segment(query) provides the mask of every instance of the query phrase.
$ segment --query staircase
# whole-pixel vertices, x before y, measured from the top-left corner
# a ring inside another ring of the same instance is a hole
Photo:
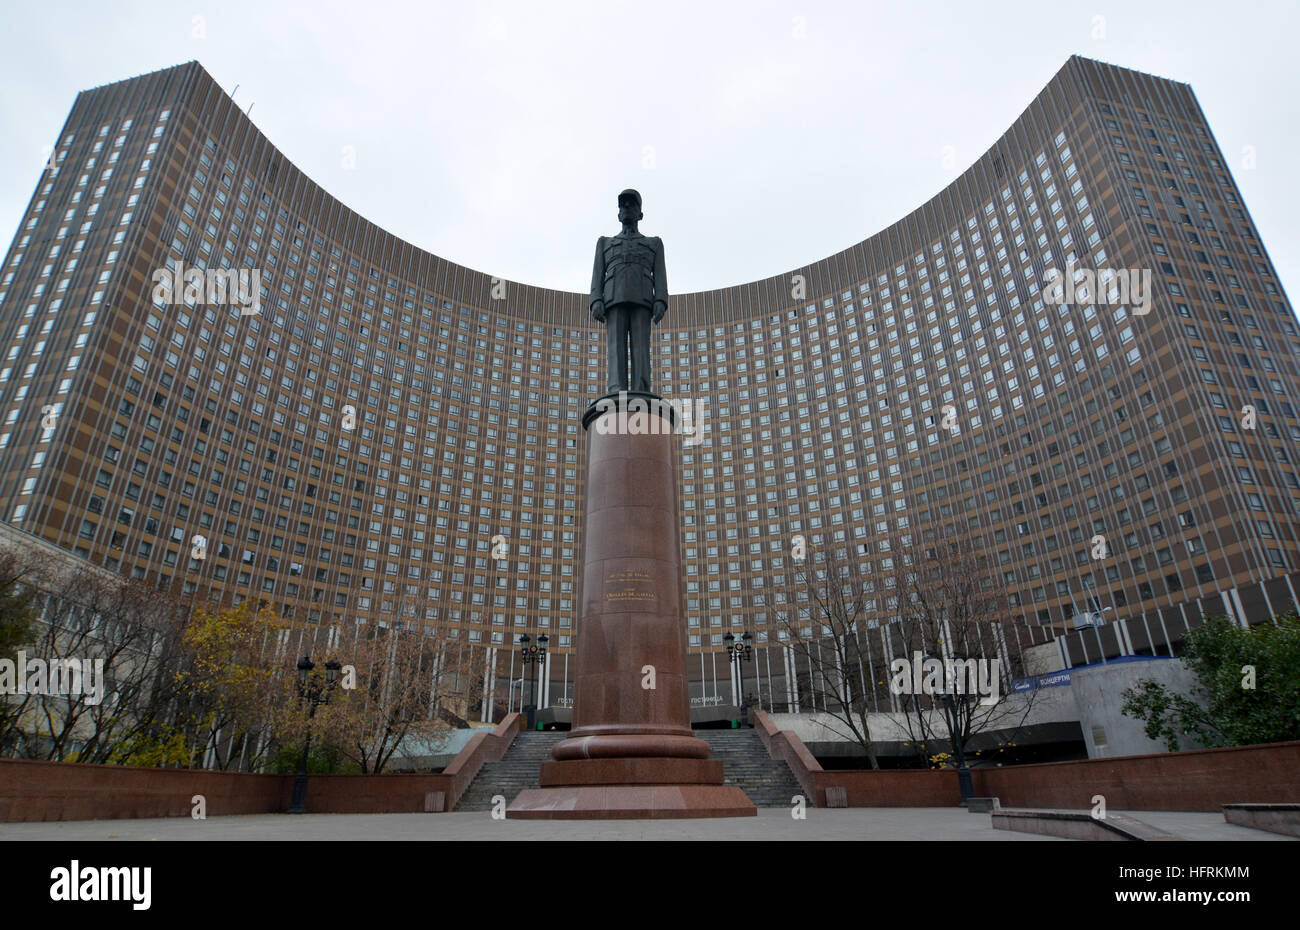
[[[697,730],[694,735],[706,740],[712,748],[711,758],[724,764],[724,784],[739,786],[758,808],[790,808],[792,796],[805,794],[786,763],[770,757],[755,729],[743,728],[730,730]]]
[[[502,794],[508,804],[525,788],[539,788],[539,770],[542,763],[552,760],[551,749],[569,734],[563,731],[520,731],[500,762],[485,763],[456,806],[456,811],[486,811],[492,809],[492,797]]]

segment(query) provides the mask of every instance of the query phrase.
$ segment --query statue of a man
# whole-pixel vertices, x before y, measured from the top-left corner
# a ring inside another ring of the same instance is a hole
[[[628,188],[618,196],[618,216],[623,228],[617,236],[598,238],[592,281],[590,307],[593,317],[607,327],[607,392],[612,394],[623,390],[650,393],[650,339],[652,324],[658,324],[666,313],[668,297],[663,243],[660,238],[643,236],[638,232],[637,224],[643,217],[639,192]],[[628,361],[630,345],[631,370]]]

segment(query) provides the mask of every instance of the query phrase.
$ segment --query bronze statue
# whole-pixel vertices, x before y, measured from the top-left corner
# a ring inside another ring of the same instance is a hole
[[[650,364],[650,339],[652,324],[659,324],[666,312],[668,295],[663,244],[660,238],[643,236],[638,232],[637,223],[643,217],[639,192],[629,189],[619,194],[618,201],[622,230],[617,236],[598,238],[592,279],[590,309],[594,318],[607,327],[607,391],[612,394],[621,391],[651,393]],[[629,372],[629,345],[631,362]]]

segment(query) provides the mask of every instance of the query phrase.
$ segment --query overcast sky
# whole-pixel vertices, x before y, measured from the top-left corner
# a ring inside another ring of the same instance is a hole
[[[944,188],[1000,136],[1073,52],[1192,84],[1290,296],[1300,284],[1300,190],[1297,178],[1297,12],[1295,3],[1031,3],[601,2],[365,3],[171,2],[20,3],[0,0],[0,242],[9,244],[46,156],[78,91],[196,58],[235,99],[283,154],[343,203],[402,238],[454,261],[511,280],[575,291],[587,290],[596,235],[617,233],[616,194],[631,185],[644,195],[643,232],[665,238],[671,292],[731,285],[787,271],[841,250],[894,222]],[[1253,146],[1254,168],[1242,157]]]

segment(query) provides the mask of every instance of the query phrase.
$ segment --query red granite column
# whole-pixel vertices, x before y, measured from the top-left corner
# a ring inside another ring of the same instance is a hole
[[[631,410],[591,408],[585,417],[587,452],[584,565],[577,632],[573,732],[552,751],[556,761],[542,765],[540,788],[523,791],[508,808],[507,817],[702,817],[755,815],[755,807],[738,787],[722,785],[722,763],[707,760],[710,745],[692,734],[687,680],[685,619],[681,601],[678,511],[671,410],[656,411],[658,397],[634,394],[620,398]],[[637,397],[650,404],[650,412],[637,413]]]

